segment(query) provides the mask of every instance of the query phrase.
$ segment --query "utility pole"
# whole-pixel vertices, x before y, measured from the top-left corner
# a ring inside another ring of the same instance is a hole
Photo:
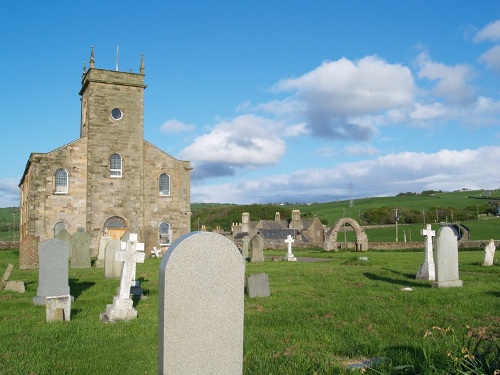
[[[398,209],[395,209],[395,220],[396,236],[396,242],[398,242],[398,219],[399,221],[398,213]]]

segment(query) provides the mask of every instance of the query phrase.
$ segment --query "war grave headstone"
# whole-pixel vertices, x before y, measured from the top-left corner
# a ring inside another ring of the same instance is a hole
[[[252,274],[247,277],[247,293],[249,298],[260,297],[269,297],[270,295],[269,279],[267,273],[260,273],[256,274]]]
[[[286,240],[285,238],[284,242],[288,244],[287,251],[286,260],[289,261],[297,261],[297,259],[292,252],[292,243],[296,242],[295,241],[291,236],[292,235],[288,235]]]
[[[91,268],[90,252],[90,248],[91,236],[85,232],[84,228],[79,227],[75,233],[71,236],[70,245],[71,268]]]
[[[264,256],[263,252],[264,244],[264,240],[261,234],[257,233],[252,239],[250,243],[251,251],[251,262],[264,262]]]
[[[99,238],[99,244],[97,257],[95,262],[94,265],[95,268],[104,268],[105,266],[105,252],[106,246],[112,239],[112,237],[108,235],[104,235]]]
[[[491,239],[484,249],[485,254],[483,259],[482,266],[492,266],[494,262],[494,258],[496,247],[493,239]]]
[[[105,249],[105,262],[104,269],[106,278],[121,278],[123,262],[116,260],[116,252],[120,250],[121,245],[121,241],[117,239],[112,239],[106,244]]]
[[[435,256],[436,276],[435,280],[432,284],[432,287],[462,287],[463,283],[459,278],[458,257],[458,245],[457,238],[452,228],[448,227],[443,227],[439,229],[436,240],[436,252]]]
[[[159,325],[158,374],[193,375],[201,374],[226,375],[242,374],[243,352],[244,275],[244,260],[235,244],[227,238],[219,234],[211,232],[191,232],[181,237],[173,243],[163,258],[160,267],[159,290]]]
[[[61,296],[70,295],[70,291],[68,278],[69,244],[63,240],[54,238],[47,240],[41,241],[38,246],[39,262],[39,279],[37,291],[37,295],[33,299],[34,305],[44,305],[46,301],[46,297]]]
[[[59,230],[55,237],[56,238],[67,241],[69,244],[71,240],[71,236],[69,232],[64,228],[60,230]]]
[[[100,314],[100,319],[105,322],[122,321],[126,321],[134,319],[137,317],[137,312],[133,307],[133,301],[130,297],[130,294],[132,282],[132,271],[136,263],[143,263],[145,258],[144,249],[144,244],[137,241],[137,234],[131,233],[128,237],[127,243],[122,240],[120,250],[116,252],[116,260],[124,263],[123,264],[120,286],[117,295],[113,299],[113,304],[108,304],[105,312]]]
[[[244,236],[242,240],[243,241],[242,252],[242,257],[245,259],[249,258],[249,238],[248,236]]]
[[[25,235],[20,243],[19,252],[19,269],[34,269],[38,268],[38,245],[40,238],[39,236]]]
[[[435,279],[435,266],[433,252],[433,242],[432,238],[435,236],[435,231],[431,229],[431,225],[427,223],[426,229],[422,229],[421,233],[425,238],[425,258],[424,262],[420,266],[415,279],[420,279],[434,281]]]
[[[46,321],[70,321],[71,303],[71,296],[67,295],[63,296],[46,297]]]
[[[151,250],[154,247],[158,248],[159,244],[158,233],[158,229],[157,229],[152,226],[146,226],[141,229],[140,234],[140,239],[144,244],[145,252],[145,256],[148,258],[152,256],[152,254]]]

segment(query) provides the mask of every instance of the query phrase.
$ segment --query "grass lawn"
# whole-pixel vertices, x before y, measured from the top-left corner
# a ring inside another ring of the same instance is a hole
[[[459,252],[460,277],[464,284],[462,288],[430,288],[430,282],[414,279],[418,269],[424,258],[424,252],[374,252],[356,253],[293,249],[297,257],[322,258],[317,262],[281,262],[247,263],[246,274],[265,272],[269,275],[271,297],[245,300],[244,374],[332,374],[353,373],[344,369],[347,364],[370,358],[383,358],[382,362],[369,371],[374,374],[439,374],[451,357],[463,357],[462,348],[470,348],[466,334],[472,329],[500,340],[500,264],[497,259],[493,267],[481,267],[483,251]],[[136,304],[138,318],[130,322],[106,324],[99,321],[99,315],[113,299],[120,281],[105,279],[103,269],[69,269],[71,293],[75,298],[72,308],[71,322],[45,322],[45,307],[33,305],[32,298],[37,294],[38,270],[18,270],[17,251],[0,251],[0,275],[9,263],[16,265],[9,280],[23,280],[27,288],[26,293],[0,292],[0,374],[157,374],[158,279],[160,259],[146,259],[146,263],[137,265],[137,274],[147,295]],[[358,256],[368,256],[368,262],[358,262]],[[287,253],[267,250],[266,255]],[[414,291],[401,291],[407,286]]]

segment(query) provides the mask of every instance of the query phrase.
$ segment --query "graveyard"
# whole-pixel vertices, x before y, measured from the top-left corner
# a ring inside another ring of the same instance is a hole
[[[424,374],[453,373],[459,366],[468,365],[473,351],[482,354],[490,366],[498,360],[500,335],[500,266],[496,258],[490,267],[482,266],[484,250],[459,251],[457,255],[460,284],[453,287],[433,287],[433,281],[415,278],[424,257],[424,251],[406,251],[326,252],[316,248],[293,248],[294,261],[285,261],[292,250],[285,245],[282,249],[264,250],[264,261],[245,262],[245,277],[265,273],[269,282],[269,296],[253,297],[243,294],[243,374],[337,374],[363,372],[378,374]],[[159,326],[161,298],[160,267],[163,258],[148,258],[136,263],[136,277],[141,283],[142,297],[133,299],[133,309],[138,313],[134,319],[107,323],[99,318],[113,300],[121,284],[119,278],[106,278],[103,269],[94,267],[68,268],[68,280],[72,301],[70,317],[67,321],[46,321],[46,308],[32,302],[38,293],[39,273],[37,269],[20,270],[17,266],[11,271],[10,280],[22,280],[26,288],[25,293],[0,291],[0,367],[5,374],[154,374],[158,373],[158,332],[168,329],[169,324]],[[19,264],[18,249],[0,251],[0,274],[11,264]],[[237,322],[233,325],[229,316],[230,338],[240,339]],[[213,312],[199,313],[201,322],[210,322]],[[193,336],[202,340],[206,336],[201,325]],[[186,267],[200,263],[199,259],[186,257]],[[187,271],[186,280],[196,278]],[[178,359],[182,353],[171,353]],[[233,318],[238,321],[238,309]]]

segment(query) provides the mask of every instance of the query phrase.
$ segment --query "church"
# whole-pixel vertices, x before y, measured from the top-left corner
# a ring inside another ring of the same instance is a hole
[[[80,93],[81,107],[80,138],[47,153],[31,153],[20,181],[20,240],[29,235],[45,240],[52,238],[64,228],[72,235],[81,226],[91,237],[91,256],[97,255],[99,238],[105,234],[118,239],[127,231],[139,234],[146,230],[155,234],[156,240],[152,242],[165,250],[173,240],[189,232],[191,227],[190,196],[190,162],[176,159],[144,139],[144,108],[145,76],[144,57],[141,56],[139,73],[114,71],[95,68],[93,46],[88,69],[84,66]]]

